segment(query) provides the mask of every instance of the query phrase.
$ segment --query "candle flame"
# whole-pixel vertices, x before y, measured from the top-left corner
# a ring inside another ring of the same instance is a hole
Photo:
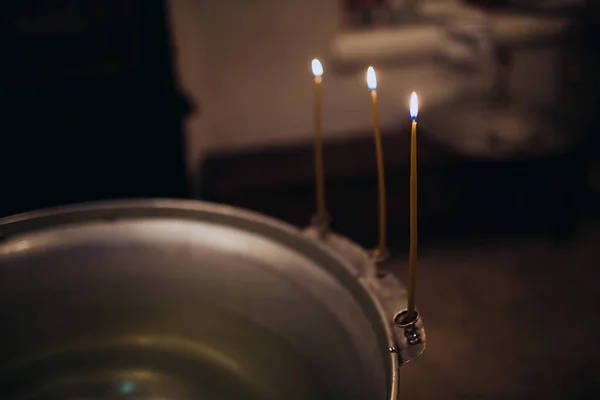
[[[323,68],[321,62],[317,59],[313,59],[312,62],[312,71],[314,76],[317,77],[321,77],[323,74]]]
[[[410,106],[410,115],[412,120],[416,120],[417,119],[419,106],[418,99],[416,92],[411,93]]]
[[[367,72],[367,85],[370,90],[376,90],[377,88],[377,80],[374,68],[371,66],[369,66]]]

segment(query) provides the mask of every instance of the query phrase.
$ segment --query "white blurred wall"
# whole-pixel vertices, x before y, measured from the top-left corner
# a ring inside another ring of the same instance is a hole
[[[340,26],[340,2],[334,0],[170,0],[171,23],[179,80],[183,88],[202,111],[189,118],[187,128],[189,170],[196,173],[203,154],[213,149],[228,149],[307,140],[311,137],[313,88],[309,62],[317,56],[325,66],[324,87],[324,124],[327,137],[332,138],[363,130],[367,133],[371,123],[369,97],[363,73],[336,75],[328,72],[329,47]],[[440,74],[433,63],[392,70],[378,70],[382,126],[392,126],[406,121],[408,95],[414,90],[419,91],[422,112],[426,112],[427,105],[452,96],[461,85],[447,74]],[[552,96],[555,68],[553,52],[542,49],[519,54],[515,61],[513,90],[526,96],[546,100]]]

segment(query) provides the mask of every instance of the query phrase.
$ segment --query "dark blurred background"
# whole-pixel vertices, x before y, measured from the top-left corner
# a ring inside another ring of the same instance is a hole
[[[181,93],[176,83],[172,54],[172,44],[167,21],[166,4],[159,1],[49,1],[27,0],[1,2],[0,13],[2,59],[0,70],[2,109],[1,161],[2,193],[1,211],[3,215],[61,204],[110,198],[156,196],[187,196],[187,185],[183,143],[183,119],[190,111],[190,104]]]
[[[377,225],[376,166],[372,136],[369,98],[364,79],[366,65],[374,65],[378,71],[390,221],[391,269],[404,276],[408,236],[408,95],[415,89],[421,98],[419,133],[419,215],[422,263],[419,300],[429,327],[430,347],[424,357],[406,368],[402,383],[405,395],[415,398],[597,398],[600,394],[600,370],[596,306],[600,303],[599,241],[600,159],[598,123],[600,3],[596,1],[562,0],[483,1],[419,0],[288,1],[100,0],[4,0],[0,5],[0,217],[44,207],[103,199],[154,197],[192,197],[252,209],[304,227],[314,212],[312,141],[313,86],[309,60],[317,56],[324,63],[325,164],[328,206],[335,230],[368,247],[375,245]]]

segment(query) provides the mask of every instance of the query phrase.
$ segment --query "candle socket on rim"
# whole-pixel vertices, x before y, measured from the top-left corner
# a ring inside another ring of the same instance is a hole
[[[326,237],[330,227],[331,222],[331,218],[327,212],[316,213],[312,216],[311,220],[311,224],[319,233],[321,239]]]
[[[409,316],[408,310],[403,310],[395,315],[393,321],[394,325],[404,330],[404,335],[409,345],[414,346],[420,344],[422,340],[420,329],[417,325],[420,318],[418,311],[415,310],[413,314]]]
[[[390,254],[388,250],[385,248],[376,248],[370,252],[370,254],[373,260],[377,263],[382,263],[386,261],[390,258]]]

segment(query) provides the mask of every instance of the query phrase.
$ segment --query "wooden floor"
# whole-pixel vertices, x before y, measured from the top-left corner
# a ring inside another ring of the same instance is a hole
[[[418,305],[426,323],[428,342],[426,353],[413,363],[404,366],[401,372],[401,399],[600,399],[600,278],[600,225],[587,224],[582,227],[570,241],[558,242],[533,237],[514,240],[481,242],[475,246],[466,242],[422,247],[419,263]],[[397,254],[392,263],[393,270],[406,281],[406,255]]]

